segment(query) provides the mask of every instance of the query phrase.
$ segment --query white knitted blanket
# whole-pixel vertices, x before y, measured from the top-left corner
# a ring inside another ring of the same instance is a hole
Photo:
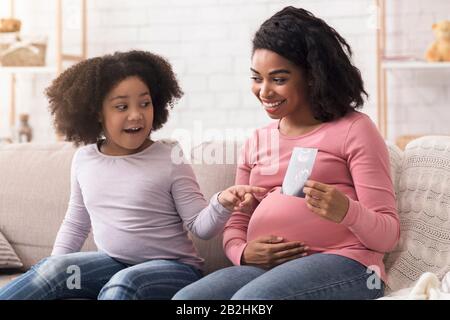
[[[400,239],[397,247],[385,257],[386,272],[388,277],[386,292],[387,296],[406,288],[415,288],[414,284],[418,285],[418,279],[422,279],[421,283],[436,289],[436,281],[433,281],[427,273],[432,273],[439,279],[443,279],[450,271],[450,136],[428,136],[410,142],[402,154],[390,146],[391,166],[396,193],[398,210],[400,221]],[[420,292],[423,288],[416,287]]]
[[[450,272],[447,273],[441,282],[435,274],[430,272],[426,272],[418,279],[414,286],[393,292],[389,295],[377,300],[450,300]]]

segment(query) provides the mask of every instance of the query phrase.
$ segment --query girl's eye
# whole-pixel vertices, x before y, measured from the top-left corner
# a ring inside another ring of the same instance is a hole
[[[143,107],[147,107],[153,104],[149,101],[146,102],[142,103],[141,106]]]
[[[127,105],[117,105],[116,108],[117,109],[120,111],[123,111],[127,109]]]

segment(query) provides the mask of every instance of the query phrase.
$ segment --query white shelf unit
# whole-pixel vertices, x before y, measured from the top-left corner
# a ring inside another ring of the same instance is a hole
[[[76,62],[81,61],[87,58],[87,0],[79,0],[81,12],[81,48],[79,55],[71,55],[63,53],[63,12],[64,0],[54,0],[56,7],[56,47],[56,57],[54,66],[30,67],[4,67],[0,66],[0,74],[8,74],[10,77],[11,99],[9,107],[9,126],[14,128],[16,121],[16,83],[17,81],[16,76],[20,74],[53,74],[56,76],[60,74],[63,70],[64,61],[71,61]],[[9,16],[13,18],[16,17],[15,0],[10,0],[10,11]]]
[[[57,67],[51,67],[45,66],[47,67],[0,67],[0,74],[11,74],[9,75],[16,74],[56,74],[58,70]]]
[[[379,26],[377,30],[377,109],[378,127],[382,135],[386,140],[388,137],[388,105],[389,103],[387,95],[388,89],[387,82],[388,74],[397,70],[434,70],[438,71],[445,70],[450,70],[450,62],[428,62],[424,60],[398,59],[386,55],[386,4],[387,0],[374,0],[378,9],[378,22]],[[409,135],[411,136],[404,136],[413,138],[414,134]],[[398,139],[403,137],[397,137]]]
[[[382,63],[382,67],[384,70],[407,69],[449,69],[450,71],[450,62],[438,62],[416,61],[392,61],[384,60]]]

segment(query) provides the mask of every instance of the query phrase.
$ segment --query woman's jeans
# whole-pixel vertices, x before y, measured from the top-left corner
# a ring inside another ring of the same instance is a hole
[[[172,298],[176,300],[193,300],[197,299],[208,300],[285,300],[290,299],[294,300],[353,299],[375,299],[384,295],[384,284],[375,273],[356,261],[342,256],[331,254],[314,254],[290,261],[273,268],[268,271],[254,266],[234,266],[217,271],[182,289]]]
[[[181,288],[201,278],[201,273],[192,266],[172,260],[153,260],[131,266],[118,261],[101,252],[80,252],[65,255],[53,256],[44,259],[35,265],[27,272],[0,289],[0,300],[13,299],[19,300],[26,299],[38,300],[43,299],[57,299],[80,298],[109,300],[138,299],[170,299]]]

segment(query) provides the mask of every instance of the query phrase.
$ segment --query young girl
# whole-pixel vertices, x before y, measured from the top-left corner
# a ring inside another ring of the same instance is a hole
[[[71,142],[88,144],[78,149],[73,158],[71,170],[71,194],[66,216],[57,235],[51,257],[42,260],[23,275],[0,290],[0,299],[52,299],[75,298],[122,299],[170,299],[178,290],[201,277],[202,263],[184,226],[200,238],[208,239],[220,232],[232,211],[237,209],[248,213],[251,205],[252,192],[261,192],[265,189],[247,186],[235,186],[213,196],[208,206],[200,190],[190,165],[171,161],[173,145],[149,139],[150,131],[159,129],[168,119],[168,109],[182,94],[169,63],[159,56],[148,52],[130,51],[86,60],[72,67],[59,76],[47,90],[51,110],[57,130]],[[79,252],[92,226],[97,252]],[[75,270],[79,271],[80,279],[72,284],[69,280]]]
[[[224,229],[224,250],[235,266],[220,270],[183,289],[175,295],[176,299],[373,299],[383,295],[385,275],[383,261],[383,254],[394,248],[399,238],[399,224],[390,172],[388,152],[384,141],[369,117],[355,110],[363,105],[364,88],[359,70],[350,63],[351,49],[345,40],[331,27],[305,10],[288,6],[263,23],[253,39],[252,72],[252,90],[269,116],[276,121],[258,130],[246,143],[243,150],[243,164],[238,167],[236,181],[241,184],[249,183],[271,189],[251,214],[234,212]],[[294,147],[313,148],[318,150],[310,178],[303,189],[305,197],[289,196],[280,191]],[[279,164],[275,172],[273,162]]]

